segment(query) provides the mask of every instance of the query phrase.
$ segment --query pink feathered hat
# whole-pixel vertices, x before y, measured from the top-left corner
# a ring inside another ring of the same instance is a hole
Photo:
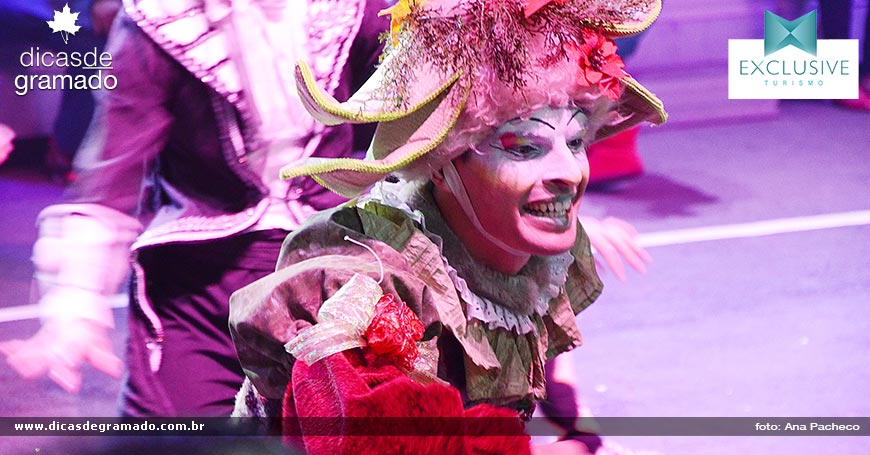
[[[283,179],[310,176],[332,191],[352,198],[393,172],[409,179],[426,178],[507,120],[527,116],[544,106],[584,108],[597,141],[643,122],[662,124],[667,118],[661,101],[625,72],[612,38],[633,35],[648,28],[660,13],[661,0],[402,0],[383,13],[392,15],[391,28],[381,64],[373,76],[347,102],[339,102],[318,87],[307,64],[301,61],[296,67],[296,81],[302,102],[315,119],[327,125],[347,123],[379,123],[366,159],[315,159],[289,164],[280,171]]]

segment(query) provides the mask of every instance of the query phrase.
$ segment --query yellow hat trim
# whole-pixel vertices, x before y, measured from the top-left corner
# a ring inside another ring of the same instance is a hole
[[[319,87],[308,64],[303,61],[298,61],[296,67],[297,79],[297,87],[300,93],[301,100],[315,118],[322,123],[329,125],[334,125],[346,123],[376,123],[392,121],[404,117],[431,102],[453,84],[460,77],[461,73],[453,74],[434,87],[430,93],[415,103],[404,106],[397,106],[393,109],[385,109],[383,105],[379,105],[374,109],[365,109],[366,102],[374,102],[360,94],[369,95],[378,89],[383,78],[378,75],[389,65],[387,61],[383,62],[378,70],[358,92],[346,102],[340,102]],[[437,73],[430,72],[419,77],[433,78]],[[373,103],[380,104],[386,101],[378,100]]]
[[[661,1],[655,1],[652,9],[649,13],[645,15],[642,21],[635,23],[597,23],[606,34],[617,37],[622,37],[634,35],[643,32],[652,25],[661,13],[662,4]],[[594,21],[589,23],[595,24]]]
[[[390,153],[383,159],[378,160],[346,158],[320,159],[308,159],[305,164],[299,165],[292,163],[282,167],[280,174],[282,179],[290,179],[303,176],[311,176],[320,184],[334,192],[345,195],[352,195],[368,186],[349,185],[342,181],[341,176],[344,172],[370,174],[373,183],[388,174],[405,167],[433,150],[445,139],[456,123],[464,108],[471,91],[467,85],[443,92],[429,102],[437,101],[438,96],[442,98],[427,119],[432,119],[437,129],[435,134],[422,140],[412,141]],[[446,114],[439,125],[436,121],[435,112],[440,110]],[[390,122],[383,122],[378,128],[390,128]],[[390,157],[398,157],[395,161]]]

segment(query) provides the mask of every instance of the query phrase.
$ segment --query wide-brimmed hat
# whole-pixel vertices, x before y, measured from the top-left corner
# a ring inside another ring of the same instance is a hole
[[[353,198],[389,174],[440,168],[504,121],[528,115],[540,107],[581,107],[589,111],[595,125],[595,141],[644,122],[661,125],[667,118],[661,101],[626,73],[611,38],[630,36],[647,29],[657,17],[661,8],[661,0],[402,0],[384,12],[392,16],[391,28],[381,64],[371,78],[348,101],[340,102],[317,86],[309,65],[300,61],[296,68],[296,81],[302,103],[315,119],[329,126],[346,123],[379,123],[366,158],[312,159],[286,165],[281,172],[282,179],[310,176],[332,191]]]

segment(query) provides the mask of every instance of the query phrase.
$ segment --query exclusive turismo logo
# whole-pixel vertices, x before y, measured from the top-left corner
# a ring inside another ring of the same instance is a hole
[[[117,78],[110,73],[112,69],[112,55],[108,52],[101,52],[95,47],[91,50],[66,52],[62,51],[42,50],[37,46],[28,49],[21,53],[19,62],[23,68],[28,69],[38,74],[19,74],[14,77],[15,94],[21,97],[34,90],[83,90],[114,89],[117,85]],[[79,30],[82,26],[76,25],[80,13],[71,11],[67,3],[60,11],[54,11],[54,19],[46,22],[53,33],[59,33],[66,45]]]
[[[859,94],[859,80],[858,76],[859,52],[858,40],[818,40],[817,35],[817,14],[815,10],[790,22],[769,11],[765,11],[763,40],[730,39],[729,44],[728,73],[729,99],[857,99]]]

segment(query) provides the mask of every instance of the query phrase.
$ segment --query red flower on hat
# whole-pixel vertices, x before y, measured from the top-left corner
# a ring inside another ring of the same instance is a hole
[[[578,83],[583,86],[596,86],[602,94],[613,100],[618,100],[620,93],[619,80],[627,76],[627,72],[623,71],[624,64],[620,56],[616,54],[617,47],[615,43],[597,30],[585,29],[583,33],[584,42],[579,46]]]
[[[386,357],[391,361],[408,370],[412,370],[418,354],[416,342],[422,339],[424,330],[423,324],[417,316],[407,305],[390,294],[385,294],[376,303],[374,316],[364,335],[368,346],[374,353]]]

